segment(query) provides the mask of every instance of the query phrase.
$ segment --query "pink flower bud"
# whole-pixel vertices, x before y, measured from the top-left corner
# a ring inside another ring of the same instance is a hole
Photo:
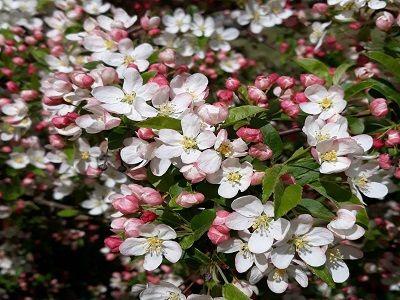
[[[53,119],[51,121],[54,126],[59,129],[60,129],[64,128],[72,123],[68,118],[61,116],[57,116],[59,117],[53,117]]]
[[[118,82],[119,80],[118,75],[115,69],[111,67],[107,67],[103,69],[101,73],[101,78],[104,85],[111,85]]]
[[[230,230],[225,224],[227,217],[231,214],[227,211],[223,210],[219,210],[218,212],[217,210],[216,216],[212,224],[212,227],[216,228],[219,232],[226,234],[228,234]]]
[[[149,80],[148,82],[150,82],[155,83],[161,87],[162,86],[168,86],[169,84],[168,79],[163,75],[159,74]]]
[[[115,235],[114,236],[110,236],[105,239],[104,242],[107,248],[108,247],[112,253],[113,251],[114,253],[119,252],[119,247],[122,243],[123,242],[121,238],[119,236]]]
[[[139,199],[132,195],[123,196],[121,195],[115,195],[117,196],[113,197],[112,204],[114,208],[124,214],[131,214],[137,212],[140,208],[139,203]]]
[[[211,227],[207,233],[207,235],[211,242],[216,245],[220,244],[223,242],[224,242],[230,238],[230,237],[229,233],[223,233],[219,231],[214,227]]]
[[[251,185],[253,186],[262,184],[264,176],[265,176],[265,173],[263,172],[254,172],[251,178]]]
[[[308,102],[308,100],[304,93],[300,92],[296,93],[295,93],[293,98],[293,102],[297,104]]]
[[[201,193],[192,193],[184,191],[180,193],[176,199],[176,203],[180,206],[186,208],[188,208],[194,205],[196,205],[202,203],[204,200],[204,195]]]
[[[21,57],[13,57],[12,60],[13,63],[18,66],[22,66],[25,62],[25,60]]]
[[[160,193],[154,189],[153,188],[145,187],[144,187],[142,191],[141,200],[146,204],[154,206],[156,205],[160,205],[163,203],[163,199]]]
[[[290,47],[288,43],[286,42],[282,42],[279,46],[279,52],[282,53],[286,53],[289,49]]]
[[[394,23],[394,18],[392,14],[386,11],[384,11],[382,15],[381,15],[376,19],[376,23],[375,23],[377,28],[382,31],[387,31],[391,28]]]
[[[298,105],[293,102],[289,100],[282,100],[280,104],[283,111],[286,114],[290,117],[293,118],[297,118],[297,117],[300,112],[300,110],[299,105]]]
[[[218,98],[218,100],[227,104],[230,104],[232,102],[234,95],[234,93],[230,90],[218,90],[216,94]]]
[[[230,77],[226,79],[225,84],[225,88],[232,91],[236,91],[240,86],[241,84],[239,80],[235,78],[231,77]]]
[[[328,8],[328,5],[324,3],[316,3],[312,6],[312,10],[317,13],[323,14],[323,13],[327,12]]]
[[[21,91],[21,97],[22,97],[24,101],[31,101],[37,98],[39,94],[38,91],[34,90],[25,90]]]
[[[7,81],[6,84],[6,89],[11,93],[17,93],[19,90],[19,86],[13,81]]]
[[[64,47],[60,45],[57,45],[53,47],[52,46],[50,51],[51,55],[58,57],[61,56],[64,52]]]
[[[86,171],[85,174],[86,176],[94,178],[99,177],[102,172],[102,170],[98,168],[96,168],[89,166]]]
[[[124,223],[123,227],[124,225],[125,234],[129,237],[138,237],[140,234],[140,230],[139,232],[140,226],[144,224],[144,221],[140,219],[136,218],[130,218]]]
[[[289,185],[295,184],[296,182],[295,178],[291,175],[289,174],[285,174],[281,176],[280,179],[284,184]]]
[[[219,102],[217,102],[212,105],[210,104],[204,104],[196,108],[196,112],[201,119],[205,122],[210,125],[213,125],[221,123],[227,118],[228,114],[228,110],[227,106],[223,103]]]
[[[380,139],[374,138],[373,141],[373,148],[378,149],[382,148],[383,146],[384,148],[385,142]]]
[[[1,67],[1,70],[2,74],[6,76],[7,77],[11,77],[13,75],[13,71],[11,69],[3,67],[2,69]]]
[[[160,29],[158,28],[152,28],[154,29],[150,29],[148,32],[149,36],[153,37],[158,35],[159,33],[160,35]]]
[[[112,39],[113,40],[117,42],[118,42],[123,39],[128,37],[128,33],[127,31],[122,29],[114,28],[113,30],[112,28],[110,35]]]
[[[259,89],[263,91],[270,89],[270,88],[276,81],[279,77],[279,75],[275,73],[273,73],[266,76],[264,75],[257,76],[255,82],[255,86]]]
[[[126,175],[135,180],[139,181],[146,180],[147,178],[147,169],[144,167],[141,168],[133,170],[125,171]]]
[[[389,109],[388,108],[386,99],[382,98],[377,98],[372,101],[369,106],[370,106],[371,114],[376,117],[379,118],[381,118],[385,116],[389,113]]]
[[[7,98],[0,98],[0,107],[4,106],[4,105],[12,103],[11,99]]]
[[[143,212],[140,216],[140,221],[141,219],[144,223],[148,223],[154,221],[156,218],[157,220],[158,215],[155,213],[151,211],[147,210]]]
[[[42,100],[43,103],[49,106],[55,106],[60,104],[64,102],[63,98],[48,97],[44,96]]]
[[[385,143],[387,147],[393,147],[400,144],[400,132],[396,130],[389,130],[387,133],[387,139]]]
[[[124,225],[127,220],[128,219],[124,217],[121,217],[113,219],[110,225],[111,228],[114,233],[119,233],[124,231],[125,227]]]
[[[400,179],[400,167],[397,167],[394,172],[394,177],[398,179]]]
[[[262,133],[260,129],[251,128],[247,127],[242,127],[238,130],[237,130],[236,134],[245,141],[248,142],[255,142],[255,143],[264,141],[263,140],[263,136]]]
[[[79,87],[85,89],[89,89],[95,81],[93,77],[83,72],[72,72],[70,76],[72,82]]]
[[[287,76],[282,76],[278,78],[276,82],[282,89],[287,89],[293,87],[295,83],[294,78]]]
[[[249,99],[255,103],[266,103],[267,101],[267,97],[265,93],[260,89],[254,86],[249,86],[247,91]]]
[[[391,158],[389,154],[385,153],[384,154],[380,154],[378,158],[378,163],[380,167],[381,168],[387,170],[391,168],[392,164]]]
[[[175,64],[176,56],[175,51],[172,49],[168,48],[163,51],[159,53],[159,60],[163,63],[167,65],[173,65]]]
[[[65,147],[65,143],[63,137],[59,135],[53,134],[51,135],[49,135],[49,141],[52,147],[54,147],[56,149],[63,149]]]
[[[136,134],[140,139],[147,140],[154,138],[155,134],[151,128],[139,128],[136,132]]]
[[[270,159],[272,156],[272,150],[266,145],[262,143],[258,143],[253,145],[252,145],[249,150],[249,155],[253,157],[259,159],[257,160],[264,161]]]
[[[312,74],[301,74],[300,77],[300,81],[303,86],[306,87],[310,86],[315,84],[324,85],[325,81],[325,80],[319,77]]]

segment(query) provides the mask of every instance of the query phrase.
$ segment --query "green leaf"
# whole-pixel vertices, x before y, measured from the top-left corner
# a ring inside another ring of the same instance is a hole
[[[238,107],[234,107],[229,110],[229,114],[227,119],[225,120],[224,125],[225,127],[228,126],[232,125],[241,120],[246,119],[252,117],[261,112],[265,111],[265,109],[257,106],[247,105],[246,105]]]
[[[216,214],[216,210],[214,209],[206,209],[208,210],[203,210],[201,213],[194,216],[191,222],[191,227],[194,232],[193,235],[194,240],[198,240],[210,227],[215,218]]]
[[[123,145],[123,140],[126,138],[129,131],[127,127],[117,127],[110,132],[108,136],[108,148],[111,150],[117,149],[122,147]]]
[[[364,81],[353,85],[351,85],[345,89],[345,97],[346,99],[358,94],[359,93],[367,89],[372,87],[375,84],[369,81]]]
[[[73,147],[71,148],[66,148],[65,147],[64,152],[67,158],[67,162],[71,164],[73,163],[75,155],[75,148]]]
[[[348,121],[350,130],[352,134],[356,135],[361,134],[363,133],[365,128],[364,119],[355,117],[348,117],[347,119]]]
[[[77,216],[79,213],[79,211],[75,209],[64,209],[60,211],[57,214],[57,216],[62,217],[64,218]]]
[[[178,131],[182,130],[181,129],[181,124],[180,120],[165,116],[155,116],[157,117],[150,118],[146,120],[136,123],[136,126],[139,127],[157,129],[172,129]]]
[[[400,105],[400,93],[390,87],[384,83],[381,82],[373,79],[370,79],[366,82],[368,82],[372,85],[372,89],[376,90],[387,98],[397,102],[398,105]]]
[[[338,85],[340,82],[343,76],[349,68],[353,66],[355,64],[353,63],[344,63],[342,64],[336,68],[335,72],[333,76],[333,83],[334,85]]]
[[[92,62],[85,63],[82,67],[86,69],[91,70],[95,69],[97,66],[98,65],[102,63],[101,61],[90,61]]]
[[[223,297],[227,300],[250,300],[250,298],[248,297],[236,287],[232,284],[225,284],[222,291],[223,293]]]
[[[144,83],[147,83],[149,80],[157,75],[157,72],[155,71],[148,71],[141,74],[141,75],[143,79]]]
[[[189,249],[193,244],[195,240],[194,241],[194,236],[192,235],[186,235],[188,236],[184,236],[180,242],[181,248],[184,250]]]
[[[297,204],[301,201],[302,193],[302,186],[301,186],[297,184],[293,184],[295,185],[290,185],[286,187],[283,193],[282,197],[278,198],[274,202],[274,206],[275,218],[277,218],[281,217],[287,213],[292,209],[297,206]]]
[[[292,155],[292,156],[285,161],[284,164],[288,164],[288,163],[296,160],[303,156],[310,151],[309,148],[304,149],[302,146],[301,148],[297,149]]]
[[[301,185],[307,184],[315,181],[319,179],[319,165],[308,153],[308,156],[294,161],[288,164],[288,173],[295,177],[297,183]]]
[[[170,187],[174,185],[176,183],[175,176],[179,170],[175,169],[169,169],[165,175],[160,177],[153,175],[151,171],[149,169],[147,173],[147,178],[150,183],[161,192],[165,193],[169,191]]]
[[[313,216],[319,219],[325,220],[326,221],[330,221],[335,217],[334,213],[320,202],[316,200],[312,199],[302,199],[298,205],[304,208]]]
[[[46,65],[47,65],[45,58],[49,55],[47,51],[43,49],[39,48],[31,48],[31,53],[35,60],[40,63]]]
[[[296,62],[299,65],[304,69],[310,73],[314,74],[320,77],[325,79],[328,82],[330,82],[329,67],[322,62],[316,59],[307,58],[303,58],[301,59],[297,59]]]
[[[280,176],[286,172],[287,168],[285,165],[284,165],[277,164],[272,167],[268,169],[265,171],[265,175],[263,181],[263,189],[262,202],[265,202],[264,203],[269,199],[273,192],[276,186],[280,179]]]
[[[273,152],[273,158],[275,159],[281,155],[283,148],[283,143],[281,139],[277,130],[270,124],[269,124],[260,128],[261,132],[263,133],[264,141],[265,144],[268,145]]]
[[[366,53],[366,56],[376,61],[383,66],[384,66],[386,70],[387,70],[397,77],[397,79],[400,79],[400,64],[396,59],[391,56],[379,51],[370,51]]]
[[[314,267],[308,266],[312,273],[321,279],[326,283],[327,283],[329,287],[334,288],[335,288],[335,284],[326,266],[324,265],[325,266],[318,267]]]

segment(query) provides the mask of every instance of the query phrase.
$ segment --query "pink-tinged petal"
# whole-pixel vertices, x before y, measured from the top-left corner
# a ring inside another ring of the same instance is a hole
[[[163,250],[163,254],[165,258],[169,261],[173,263],[175,263],[181,258],[182,254],[182,249],[180,245],[177,242],[173,241],[164,241],[162,244]]]
[[[290,227],[290,223],[288,220],[281,218],[278,219],[272,223],[270,229],[274,238],[277,240],[281,240],[286,236],[288,232]]]
[[[326,257],[324,251],[319,247],[313,247],[307,246],[298,250],[298,253],[301,259],[309,265],[315,267],[322,266],[326,261]]]
[[[336,283],[342,283],[346,281],[348,279],[349,275],[349,270],[346,264],[343,260],[336,260],[331,262],[328,259],[327,266],[332,276],[333,281]]]
[[[201,123],[200,118],[193,114],[187,114],[181,121],[183,134],[184,136],[194,138],[199,134],[201,127]]]
[[[329,223],[328,225],[328,229],[330,230],[336,235],[343,239],[351,240],[355,240],[361,238],[365,233],[365,229],[360,226],[356,224],[351,228],[349,229],[337,229],[330,227]]]
[[[168,159],[176,157],[178,157],[182,154],[183,150],[181,146],[175,146],[161,145],[161,146],[157,148],[155,152],[155,156],[161,159]]]
[[[215,142],[216,138],[213,132],[206,130],[208,131],[204,131],[199,134],[196,140],[199,148],[201,150],[213,147]]]
[[[264,208],[261,202],[258,198],[254,196],[249,195],[247,196],[243,196],[236,199],[232,202],[231,206],[233,210],[246,217],[255,217],[259,216],[263,212],[263,208]]]
[[[146,239],[144,238],[127,238],[119,247],[121,254],[128,256],[132,255],[137,256],[142,255],[146,253]]]
[[[245,230],[251,227],[255,218],[247,217],[246,217],[236,212],[232,212],[227,218],[225,222],[225,225],[229,228],[235,230]]]
[[[286,272],[286,270],[282,275],[284,276],[280,277],[281,273],[277,274],[276,272],[281,272],[281,270],[276,269],[269,273],[267,281],[267,284],[271,291],[275,293],[280,294],[284,292],[287,289],[288,285],[288,276]]]
[[[144,258],[143,268],[148,271],[152,271],[159,267],[161,265],[162,261],[162,255],[161,253],[159,254],[152,252],[148,253],[147,253]]]
[[[112,86],[103,86],[101,87],[97,87],[93,89],[92,94],[96,99],[104,103],[117,103],[125,96],[124,92],[120,89],[116,87]]]
[[[160,139],[163,143],[171,145],[176,145],[180,144],[183,138],[183,136],[178,132],[174,130],[170,129],[162,129],[160,130],[159,131],[159,141]]]
[[[275,267],[279,268],[280,269],[286,269],[290,264],[295,255],[295,249],[291,244],[285,243],[275,248],[271,251],[271,261]]]
[[[137,47],[136,47],[134,51],[134,55],[136,59],[147,59],[153,52],[153,48],[150,44],[146,43],[142,43],[144,44],[141,44]]]
[[[248,245],[250,251],[257,254],[260,253],[267,252],[272,246],[273,242],[273,238],[271,233],[265,230],[259,229],[253,232],[249,240]]]
[[[196,162],[199,157],[201,153],[202,152],[196,149],[187,149],[189,150],[184,150],[181,155],[182,162],[185,164],[190,164]]]
[[[143,80],[140,74],[136,69],[132,68],[128,68],[124,71],[123,76],[124,78],[123,89],[127,94],[131,93],[135,91],[140,87],[142,86]]]
[[[243,273],[247,271],[253,264],[253,258],[252,254],[249,253],[243,254],[240,252],[238,252],[235,257],[235,265],[236,269],[239,273]]]
[[[304,92],[305,96],[311,101],[314,102],[318,102],[327,97],[328,95],[328,93],[325,87],[322,86],[317,84],[315,84],[306,88]]]
[[[334,238],[333,234],[327,229],[322,227],[316,227],[311,230],[311,231],[304,235],[304,237],[308,243],[312,246],[322,246],[327,245],[333,242]]]
[[[316,115],[322,112],[322,110],[321,106],[317,103],[311,102],[306,102],[304,103],[300,103],[299,106],[302,111],[308,114],[315,115]]]
[[[208,174],[207,176],[207,180],[209,183],[216,184],[220,184],[223,178],[223,173],[222,169],[219,169],[218,171],[212,174]]]
[[[213,150],[210,149],[203,151],[198,158],[198,168],[202,171],[207,174],[211,174],[217,172],[221,165],[222,161],[222,159],[218,152],[217,152]]]
[[[186,85],[188,89],[189,92],[193,92],[197,94],[199,94],[203,92],[207,87],[208,83],[208,80],[206,76],[200,73],[196,73],[188,77],[188,78],[186,81]]]
[[[356,221],[356,217],[354,213],[347,209],[339,209],[337,212],[337,218],[331,221],[330,224],[333,228],[342,229],[348,229],[353,227]]]

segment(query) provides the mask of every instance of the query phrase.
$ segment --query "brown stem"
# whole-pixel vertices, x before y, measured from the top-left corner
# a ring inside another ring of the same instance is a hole
[[[301,128],[292,128],[294,129],[290,129],[285,131],[279,132],[279,135],[282,136],[289,135],[293,133],[300,132],[301,130]]]

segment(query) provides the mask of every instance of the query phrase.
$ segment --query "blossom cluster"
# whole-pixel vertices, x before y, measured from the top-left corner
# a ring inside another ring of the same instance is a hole
[[[395,24],[396,1],[329,1],[312,5],[295,5],[283,0],[250,1],[234,10],[211,13],[180,7],[171,10],[161,9],[138,14],[99,0],[57,0],[38,15],[39,7],[36,2],[8,1],[0,4],[1,16],[6,15],[0,29],[1,81],[5,88],[0,90],[2,167],[0,218],[4,219],[21,214],[27,206],[48,205],[59,208],[58,217],[79,219],[83,213],[108,223],[113,234],[107,237],[102,252],[107,260],[114,260],[118,254],[132,258],[130,263],[124,261],[125,273],[113,273],[112,286],[127,292],[127,281],[144,273],[148,277],[130,283],[131,292],[142,299],[246,299],[269,292],[259,283],[266,281],[269,291],[279,294],[296,290],[294,282],[305,289],[316,275],[331,287],[349,280],[350,270],[344,260],[360,260],[363,256],[362,248],[371,234],[367,203],[385,199],[397,191],[400,168],[399,162],[400,129],[397,123],[399,99],[398,47],[393,46],[389,52],[375,51],[376,39],[397,41],[398,29]],[[295,37],[294,28],[302,28],[304,35],[288,43],[278,36],[279,46],[271,52],[276,61],[261,49],[262,63],[248,46],[249,38],[268,48],[269,35],[284,30]],[[80,227],[52,235],[54,240],[77,249],[86,232]],[[341,29],[349,28],[361,36],[362,22],[373,15],[375,23],[365,23],[371,32],[372,39],[340,38]],[[0,257],[4,271],[11,274],[11,260]],[[305,72],[294,66],[282,71],[279,66],[294,60]],[[100,285],[92,289],[101,294],[104,287]]]

